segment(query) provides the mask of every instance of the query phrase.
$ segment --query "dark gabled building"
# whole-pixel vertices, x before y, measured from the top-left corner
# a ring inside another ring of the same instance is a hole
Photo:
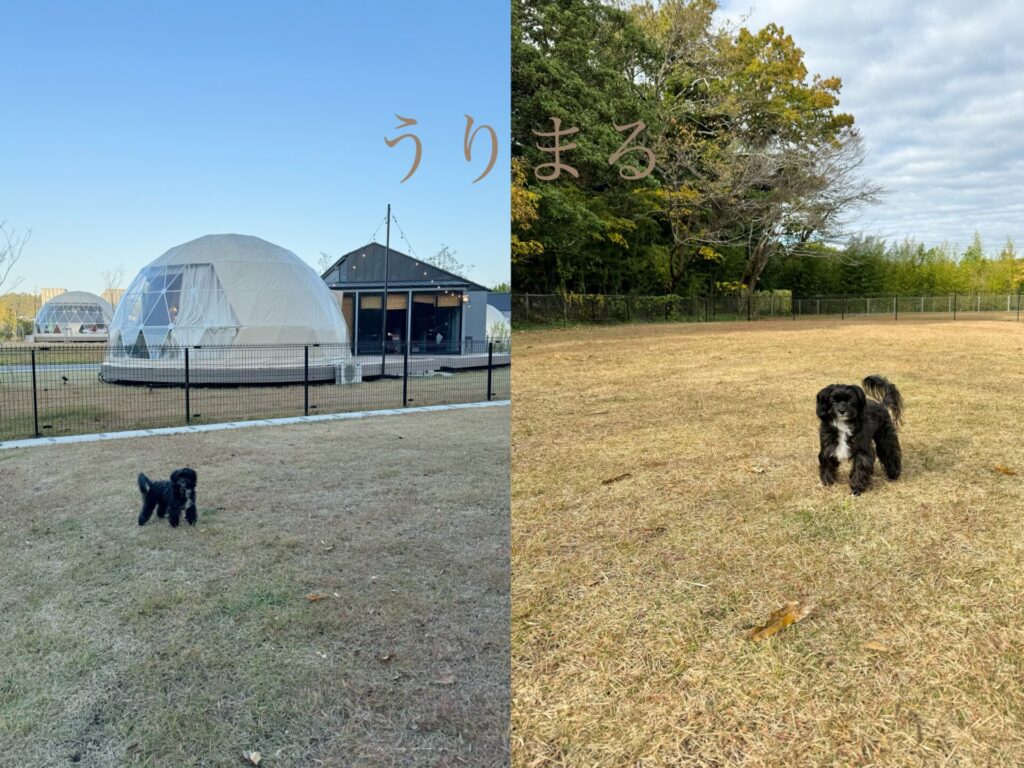
[[[387,307],[385,344],[389,353],[401,353],[410,339],[410,352],[457,354],[484,351],[487,328],[488,288],[391,248],[387,255]],[[385,246],[374,241],[342,256],[321,275],[330,290],[340,293],[340,304],[350,332],[353,353],[359,355],[380,354],[385,268]]]

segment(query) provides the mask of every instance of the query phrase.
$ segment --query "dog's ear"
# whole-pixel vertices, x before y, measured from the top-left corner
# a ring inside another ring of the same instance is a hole
[[[852,385],[851,388],[854,393],[855,401],[855,405],[857,412],[858,421],[863,418],[865,411],[867,399],[865,392],[860,386]]]
[[[833,384],[821,389],[817,395],[817,403],[816,412],[819,419],[823,420],[827,420],[829,413],[829,408],[831,397],[835,387]]]

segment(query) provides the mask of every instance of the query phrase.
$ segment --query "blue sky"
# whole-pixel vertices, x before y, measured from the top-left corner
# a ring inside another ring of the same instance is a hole
[[[864,175],[889,190],[883,204],[864,210],[855,225],[859,230],[893,239],[911,237],[930,245],[947,241],[963,250],[978,230],[988,253],[995,256],[1011,236],[1019,249],[1024,242],[1024,89],[1020,75],[1024,68],[1024,15],[1016,0],[931,0],[927,2],[862,0],[853,4],[815,0],[735,0],[724,3],[722,17],[757,29],[772,21],[782,25],[804,52],[809,71],[842,77],[841,109],[852,113],[869,149]]]
[[[476,265],[467,276],[489,285],[509,278],[509,6],[508,2],[278,3],[0,2],[4,43],[0,48],[0,91],[4,99],[0,137],[0,223],[34,233],[14,273],[23,279],[19,290],[53,287],[100,292],[100,272],[120,263],[127,268],[125,284],[145,265],[173,246],[205,234],[231,232],[255,235],[292,250],[314,266],[321,250],[337,256],[366,242],[381,222],[388,202],[416,254],[427,257],[447,243],[463,263]],[[491,152],[486,131],[477,135],[471,164],[462,156],[466,114],[494,127],[499,139],[499,158],[488,176],[474,185]],[[410,139],[388,149],[383,138],[397,136],[395,113],[415,118],[424,156],[414,177],[401,184],[414,155]],[[392,246],[409,251],[393,226]]]

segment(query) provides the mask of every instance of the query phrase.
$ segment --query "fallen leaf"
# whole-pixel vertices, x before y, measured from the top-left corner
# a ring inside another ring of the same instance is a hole
[[[996,465],[995,470],[1002,474],[1010,476],[1014,476],[1018,474],[1016,470],[1000,465]]]
[[[395,652],[391,651],[378,656],[377,657],[378,661],[386,663],[392,661],[396,656]]]
[[[327,595],[320,593],[313,592],[305,595],[305,599],[310,602],[315,602],[324,599]]]
[[[259,766],[262,759],[261,753],[258,751],[243,751],[242,754],[243,759],[252,765]]]
[[[878,641],[868,641],[861,644],[862,650],[873,651],[883,653],[888,653],[891,649],[884,644]]]
[[[812,604],[805,604],[800,601],[790,601],[770,615],[766,623],[752,630],[747,638],[753,640],[761,640],[769,638],[789,626],[805,618],[816,607]]]
[[[438,677],[435,681],[437,684],[444,685],[449,685],[454,684],[455,680],[455,675],[450,672],[442,675]]]
[[[601,485],[609,485],[632,477],[631,473],[627,472],[618,476],[603,480]]]
[[[767,471],[764,467],[753,466],[749,468],[749,471],[755,474],[763,474]]]

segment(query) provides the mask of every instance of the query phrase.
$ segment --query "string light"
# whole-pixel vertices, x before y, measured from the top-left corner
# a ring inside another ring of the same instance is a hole
[[[373,233],[367,242],[375,242],[375,238],[381,227],[387,219],[386,215],[377,226]],[[361,255],[365,256],[365,253]]]

